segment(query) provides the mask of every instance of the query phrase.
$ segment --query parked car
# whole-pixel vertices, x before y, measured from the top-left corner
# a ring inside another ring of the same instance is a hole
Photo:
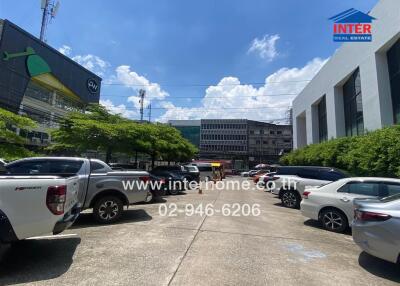
[[[200,172],[192,171],[190,171],[183,166],[179,165],[173,165],[169,166],[158,166],[154,168],[151,172],[153,174],[158,175],[155,173],[161,173],[165,172],[174,173],[172,174],[177,175],[173,177],[181,177],[185,179],[190,182],[190,181],[194,181],[199,182],[200,180]]]
[[[79,190],[78,198],[83,209],[93,209],[93,213],[94,217],[98,222],[106,224],[115,222],[120,218],[123,212],[123,207],[135,203],[145,201],[148,193],[148,187],[139,188],[139,181],[146,182],[150,179],[148,172],[140,171],[114,171],[105,163],[99,160],[81,158],[59,157],[44,157],[40,158],[29,158],[16,161],[6,165],[7,174],[15,176],[36,175],[49,175],[66,176],[77,175],[79,178]],[[127,189],[123,184],[130,183]]]
[[[265,186],[266,188],[268,187],[267,183],[273,180],[275,180],[279,178],[277,177],[274,178],[274,177],[276,174],[276,172],[268,172],[262,175],[258,178],[258,182],[256,182],[257,184]]]
[[[62,232],[74,223],[80,212],[80,205],[78,199],[79,186],[78,177],[63,178],[54,176],[28,176],[22,177],[0,176],[0,243],[10,243],[32,237],[50,233],[57,234]]]
[[[381,198],[400,193],[400,179],[378,178],[369,178],[355,177],[353,178],[346,178],[318,188],[307,189],[303,194],[303,200],[301,203],[301,211],[304,216],[321,222],[323,227],[327,230],[335,232],[344,232],[351,224],[354,215],[353,206],[354,199],[359,198]]]
[[[348,176],[338,169],[327,167],[305,166],[281,166],[276,168],[276,174],[270,179],[274,184],[271,185],[271,192],[276,195],[278,195],[285,207],[294,208],[299,208],[300,206],[301,198],[306,186],[321,186]]]
[[[188,172],[190,176],[192,181],[200,182],[200,172],[197,166],[191,165],[186,165],[184,166],[183,166],[186,172]]]
[[[249,177],[250,173],[256,172],[258,170],[251,170],[243,172],[242,172],[239,174],[243,177]]]
[[[213,177],[213,171],[212,164],[210,163],[191,163],[186,166],[196,166],[199,171],[200,181],[211,181]]]
[[[393,263],[400,263],[400,194],[395,195],[380,199],[357,199],[354,201],[355,213],[352,228],[353,241],[364,251],[374,256]]]
[[[163,179],[164,181],[164,188],[167,194],[174,195],[178,195],[180,192],[185,190],[185,185],[187,181],[188,183],[187,177],[178,173],[166,170],[162,168],[155,168],[149,173],[152,175]]]
[[[268,173],[269,173],[269,170],[259,170],[253,177],[252,175],[253,181],[256,185],[257,184],[262,176],[263,176]]]
[[[163,178],[158,177],[154,175],[150,174],[150,184],[148,192],[146,198],[144,202],[147,203],[152,203],[160,197],[165,195],[167,190],[167,184],[165,179]]]

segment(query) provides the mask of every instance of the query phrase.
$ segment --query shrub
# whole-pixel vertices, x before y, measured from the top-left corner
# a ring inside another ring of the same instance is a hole
[[[355,175],[362,176],[400,177],[400,126],[393,126],[370,132],[360,136],[333,139],[319,144],[312,144],[301,149],[295,150],[281,158],[281,163],[285,165],[312,165],[336,167]]]

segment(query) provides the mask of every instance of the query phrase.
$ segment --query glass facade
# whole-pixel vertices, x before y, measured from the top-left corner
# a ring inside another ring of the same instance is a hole
[[[362,94],[361,87],[360,72],[358,68],[350,77],[343,87],[344,105],[345,120],[345,124],[346,136],[351,136],[362,135],[364,132],[363,111],[362,104]]]
[[[173,126],[181,132],[182,136],[192,143],[194,145],[197,147],[201,146],[200,145],[200,126]]]
[[[394,122],[399,125],[400,121],[400,41],[399,39],[387,53],[390,81],[391,89],[391,93],[393,106]]]
[[[327,124],[327,117],[326,102],[326,98],[324,95],[323,97],[317,105],[318,117],[319,137],[319,142],[322,142],[327,140],[328,139]]]

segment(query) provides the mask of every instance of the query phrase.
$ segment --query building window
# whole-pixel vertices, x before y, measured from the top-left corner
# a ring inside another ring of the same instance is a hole
[[[345,122],[346,136],[351,136],[360,135],[364,133],[363,113],[362,104],[362,94],[361,89],[360,72],[358,68],[350,77],[348,81],[344,84],[343,88],[344,104]]]
[[[391,48],[387,53],[390,81],[391,89],[391,93],[393,106],[394,122],[399,125],[400,121],[400,40],[398,40]]]
[[[319,142],[321,142],[326,141],[328,137],[327,130],[327,117],[326,102],[326,98],[324,95],[323,97],[320,101],[317,106],[318,113],[318,117],[319,137]]]

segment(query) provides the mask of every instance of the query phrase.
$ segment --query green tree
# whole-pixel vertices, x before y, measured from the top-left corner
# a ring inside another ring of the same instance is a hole
[[[186,160],[193,157],[197,149],[182,137],[178,130],[170,126],[163,124],[158,124],[140,123],[124,118],[120,115],[111,114],[105,107],[98,105],[90,105],[87,113],[74,112],[69,114],[67,118],[62,121],[59,129],[52,132],[53,145],[49,147],[49,151],[68,152],[74,154],[79,154],[88,150],[98,150],[106,153],[106,163],[110,161],[113,152],[115,152],[133,155],[137,152],[151,155],[153,167],[156,159],[160,158],[165,159],[172,158],[175,160]]]
[[[0,108],[0,157],[8,160],[12,160],[17,159],[23,157],[28,157],[33,155],[33,153],[25,148],[24,145],[26,143],[26,139],[20,136],[15,133],[14,128],[26,129],[33,128],[36,126],[35,122],[27,117],[16,114],[6,110]]]
[[[86,113],[74,112],[70,113],[61,123],[60,128],[52,132],[53,145],[48,148],[52,151],[66,150],[78,154],[90,150],[94,150],[101,151],[106,153],[106,163],[110,161],[113,152],[118,152],[127,153],[134,147],[135,141],[130,140],[138,134],[136,128],[137,124],[130,120],[114,114],[109,113],[107,109],[100,105],[91,105]]]

